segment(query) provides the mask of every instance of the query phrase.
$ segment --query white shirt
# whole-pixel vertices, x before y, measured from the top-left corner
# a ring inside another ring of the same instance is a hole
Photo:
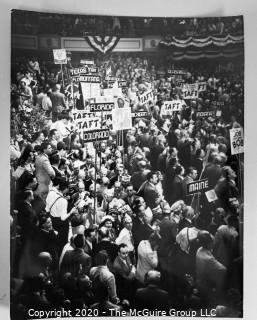
[[[123,228],[120,232],[118,237],[116,239],[116,244],[119,245],[122,243],[126,244],[128,248],[129,253],[130,252],[134,250],[134,245],[133,245],[131,237],[132,237],[132,233],[127,228]]]
[[[53,217],[57,217],[64,221],[65,220],[70,216],[67,213],[68,202],[67,201],[63,196],[63,194],[54,187],[52,187],[49,191],[49,192],[46,199],[46,211],[49,212],[50,210],[50,215]],[[55,200],[58,198],[59,198],[57,201]],[[50,209],[51,207],[51,211]]]

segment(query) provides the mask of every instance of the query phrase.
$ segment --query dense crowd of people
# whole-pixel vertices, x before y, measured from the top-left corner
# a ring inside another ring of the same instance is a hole
[[[117,35],[121,37],[141,37],[147,35],[164,35],[162,36],[172,35],[178,37],[201,36],[218,35],[242,35],[243,31],[243,21],[242,17],[231,17],[217,18],[213,17],[205,18],[152,18],[130,17],[77,15],[47,14],[36,12],[13,11],[12,20],[12,32],[19,34],[57,34],[63,36],[83,36],[84,32],[97,35]]]
[[[123,97],[129,104],[133,112],[145,111],[148,115],[143,118],[133,118],[133,128],[119,132],[112,131],[109,139],[97,144],[83,142],[72,120],[73,98],[63,93],[70,80],[68,66],[63,78],[60,73],[35,57],[18,59],[12,64],[11,115],[11,310],[16,319],[35,316],[35,310],[51,311],[70,310],[75,314],[86,316],[82,312],[97,310],[94,315],[113,315],[110,310],[125,311],[129,316],[129,310],[135,309],[162,310],[187,310],[214,309],[217,316],[242,317],[243,271],[243,155],[231,155],[229,133],[230,128],[244,128],[244,94],[243,61],[241,71],[215,72],[203,65],[198,68],[184,66],[184,72],[179,81],[186,83],[207,82],[206,91],[199,92],[199,99],[183,100],[181,88],[176,77],[167,72],[171,67],[168,63],[156,64],[151,59],[120,54],[110,56],[107,62],[96,60],[100,76],[104,77],[107,67],[111,67],[113,76],[127,81],[127,86],[123,90]],[[209,189],[215,191],[217,199],[209,203],[205,193],[187,194],[187,184],[201,179],[208,179]],[[182,109],[171,117],[163,117],[161,113],[163,101],[178,100],[184,101]],[[149,90],[154,91],[154,100],[143,106],[138,102],[138,96]],[[197,116],[197,112],[215,111],[213,116],[202,118]]]

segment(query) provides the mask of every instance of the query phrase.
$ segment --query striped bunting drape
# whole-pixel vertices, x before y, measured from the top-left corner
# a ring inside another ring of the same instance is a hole
[[[200,48],[205,47],[211,45],[222,47],[226,46],[230,44],[243,44],[244,42],[244,36],[242,35],[238,36],[234,36],[228,35],[224,37],[220,36],[221,37],[215,36],[210,36],[203,38],[190,37],[186,39],[179,39],[174,36],[170,38],[173,40],[169,41],[170,42],[165,41],[161,41],[160,44],[161,45],[169,47],[185,48],[191,46]]]
[[[104,54],[114,49],[117,44],[118,43],[120,38],[116,36],[95,36],[84,34],[84,37],[88,43],[94,50]]]

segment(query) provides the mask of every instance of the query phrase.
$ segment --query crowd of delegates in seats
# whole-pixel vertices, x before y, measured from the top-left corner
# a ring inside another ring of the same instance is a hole
[[[31,309],[57,312],[62,309],[77,312],[88,307],[102,315],[111,315],[110,309],[128,311],[133,309],[166,310],[173,308],[180,310],[216,309],[217,315],[238,317],[242,315],[243,274],[242,268],[243,188],[243,156],[231,155],[229,135],[229,129],[243,127],[244,93],[243,75],[240,71],[224,73],[213,72],[203,65],[198,70],[188,67],[184,76],[185,83],[207,81],[207,90],[200,93],[199,98],[185,101],[181,114],[163,120],[160,114],[162,101],[181,98],[181,90],[170,75],[157,71],[170,69],[169,65],[157,66],[147,59],[117,55],[110,58],[112,74],[128,80],[127,87],[123,92],[133,111],[148,111],[149,117],[133,119],[133,128],[120,134],[112,131],[109,140],[100,143],[95,151],[93,144],[85,144],[73,128],[71,113],[72,103],[63,93],[61,77],[48,70],[40,60],[36,58],[18,61],[12,79],[11,112],[11,216],[11,310],[16,319],[35,315]],[[186,184],[202,178],[208,179],[210,189],[214,189],[218,200],[209,203],[204,193],[188,196],[186,190]],[[152,87],[156,99],[143,109],[137,101],[137,96]],[[197,118],[196,111],[215,110],[216,116],[207,118]],[[100,73],[106,68],[100,65]]]
[[[147,35],[173,35],[179,37],[219,35],[243,35],[243,21],[242,17],[234,17],[216,18],[212,17],[206,18],[156,18],[126,17],[104,16],[94,16],[50,14],[37,13],[33,12],[15,11],[12,17],[12,32],[20,34],[53,34],[53,29],[55,34],[63,36],[82,36],[84,32],[91,33],[97,35],[117,35],[123,37],[141,37]]]

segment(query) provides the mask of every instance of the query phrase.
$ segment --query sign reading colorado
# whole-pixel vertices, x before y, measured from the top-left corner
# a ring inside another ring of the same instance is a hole
[[[110,133],[109,129],[98,129],[100,130],[88,131],[84,131],[83,134],[83,139],[86,144],[86,142],[90,142],[106,140],[109,138],[110,134]]]

